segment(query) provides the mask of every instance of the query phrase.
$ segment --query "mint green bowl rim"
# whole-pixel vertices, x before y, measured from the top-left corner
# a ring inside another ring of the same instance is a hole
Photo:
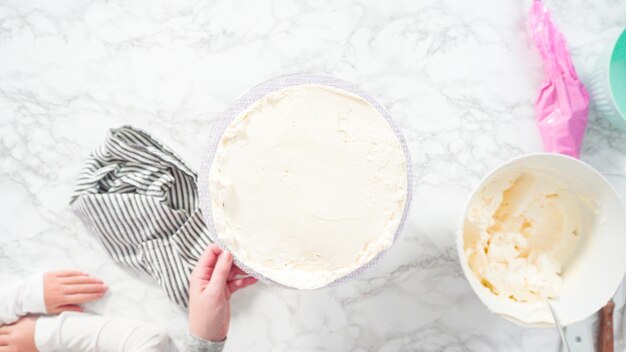
[[[610,97],[616,109],[620,115],[622,119],[626,120],[626,100],[622,100],[618,101],[616,97],[616,93],[613,83],[616,77],[614,75],[614,70],[612,70],[613,63],[619,52],[626,58],[626,27],[620,34],[611,49],[608,72]],[[626,83],[624,83],[623,87],[626,87]],[[622,92],[626,96],[626,92]],[[626,64],[626,60],[624,60],[625,65]],[[625,77],[621,79],[626,79]]]

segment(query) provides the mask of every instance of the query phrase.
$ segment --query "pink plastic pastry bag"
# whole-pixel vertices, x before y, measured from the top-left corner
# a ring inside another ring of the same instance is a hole
[[[535,104],[536,116],[539,129],[546,151],[569,155],[577,158],[579,156],[583,137],[586,128],[589,103],[589,95],[583,84],[579,80],[573,65],[565,39],[554,23],[551,15],[541,1],[534,0],[529,15],[529,22],[531,34],[544,63],[545,78]]]

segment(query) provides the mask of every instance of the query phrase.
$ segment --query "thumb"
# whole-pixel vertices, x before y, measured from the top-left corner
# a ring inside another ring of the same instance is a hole
[[[232,256],[229,251],[225,250],[219,256],[211,277],[209,284],[209,288],[215,292],[224,292],[225,290],[227,279],[231,269],[232,263]]]
[[[202,278],[206,276],[207,281],[208,280],[209,270],[216,264],[217,256],[221,253],[221,249],[215,244],[210,244],[205,250],[198,260],[194,269],[192,272],[192,275],[197,278]]]

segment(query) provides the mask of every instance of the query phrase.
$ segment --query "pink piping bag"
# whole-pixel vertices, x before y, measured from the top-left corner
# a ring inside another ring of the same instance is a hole
[[[541,1],[534,0],[529,15],[529,23],[531,34],[544,63],[545,78],[535,104],[536,116],[538,126],[546,151],[568,155],[578,158],[587,123],[589,100],[589,95],[583,84],[579,80],[573,65],[569,51],[563,35],[556,26],[551,15]]]

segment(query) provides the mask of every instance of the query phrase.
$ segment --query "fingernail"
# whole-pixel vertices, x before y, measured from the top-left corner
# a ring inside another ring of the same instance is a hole
[[[230,260],[232,257],[231,253],[229,252],[231,251],[225,250],[224,253],[226,255],[226,259]]]

